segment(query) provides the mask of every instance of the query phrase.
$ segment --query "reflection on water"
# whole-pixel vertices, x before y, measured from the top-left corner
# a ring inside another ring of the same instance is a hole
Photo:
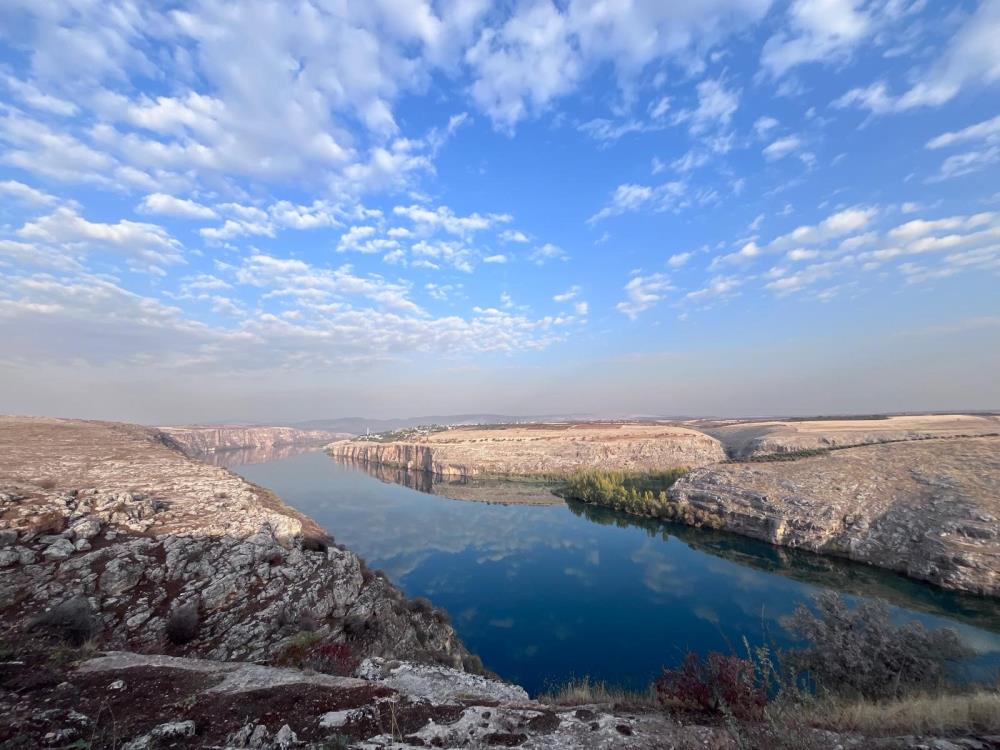
[[[880,596],[892,602],[897,619],[918,619],[930,626],[952,625],[979,655],[972,674],[980,676],[1000,666],[1000,610],[996,602],[951,594],[872,568],[774,547],[744,538],[636,518],[577,503],[549,505],[466,503],[441,499],[442,484],[432,485],[433,495],[376,480],[368,472],[340,464],[319,452],[256,464],[231,467],[251,480],[276,491],[289,503],[307,513],[414,596],[427,596],[451,613],[461,637],[495,672],[534,691],[576,675],[640,687],[656,676],[662,665],[679,663],[686,651],[731,650],[745,636],[753,643],[788,644],[779,620],[819,589],[834,589],[854,597]]]
[[[306,453],[313,453],[322,449],[316,446],[307,447],[290,445],[288,446],[274,446],[266,448],[252,448],[234,449],[198,454],[197,459],[216,466],[229,467],[258,464],[285,459]]]
[[[479,478],[454,478],[437,475],[423,471],[412,471],[383,465],[337,458],[332,459],[345,466],[364,472],[381,481],[400,485],[421,492],[459,500],[502,504],[561,505],[565,502],[551,492],[552,485],[544,482],[524,480],[517,481]]]

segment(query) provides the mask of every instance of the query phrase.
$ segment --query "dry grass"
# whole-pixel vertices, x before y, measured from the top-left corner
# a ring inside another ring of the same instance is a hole
[[[957,731],[993,734],[1000,732],[1000,693],[991,689],[965,694],[916,696],[885,702],[866,702],[822,701],[807,709],[805,718],[812,725],[840,732],[858,732],[869,736],[909,734],[935,735]]]
[[[572,680],[538,697],[540,702],[561,706],[572,706],[598,704],[618,705],[619,704],[651,709],[659,709],[661,705],[652,686],[643,692],[629,690],[602,682],[591,681],[588,676],[581,679]]]

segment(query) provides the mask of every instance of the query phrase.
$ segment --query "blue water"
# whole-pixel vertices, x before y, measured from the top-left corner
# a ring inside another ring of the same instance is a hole
[[[897,620],[919,619],[929,627],[952,626],[978,655],[966,669],[967,676],[986,679],[1000,669],[1000,602],[952,594],[877,569],[781,549],[731,535],[639,519],[580,504],[537,506],[462,501],[384,482],[355,467],[345,466],[321,453],[306,453],[276,460],[230,467],[250,480],[277,492],[286,502],[313,517],[340,541],[382,570],[411,596],[425,596],[450,613],[460,637],[494,672],[535,692],[581,675],[636,688],[645,686],[664,666],[677,664],[688,650],[744,651],[743,641],[784,646],[791,642],[779,623],[814,592],[831,588],[856,598],[874,596],[891,601]]]

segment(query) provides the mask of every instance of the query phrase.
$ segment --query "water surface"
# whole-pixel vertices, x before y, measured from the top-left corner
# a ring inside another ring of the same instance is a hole
[[[978,655],[966,673],[982,678],[1000,668],[1000,607],[996,601],[954,594],[870,567],[782,549],[737,536],[642,519],[583,504],[556,501],[542,487],[516,487],[513,492],[478,482],[468,486],[431,484],[425,474],[380,473],[385,482],[358,467],[341,464],[322,453],[315,452],[229,466],[253,482],[274,490],[289,504],[308,514],[375,568],[381,568],[411,596],[425,596],[449,612],[462,639],[494,671],[534,692],[583,674],[638,689],[655,677],[663,665],[677,664],[687,651],[743,650],[742,640],[788,646],[790,640],[778,622],[817,591],[830,588],[855,598],[877,596],[892,602],[898,620],[918,619],[930,627],[953,626]]]

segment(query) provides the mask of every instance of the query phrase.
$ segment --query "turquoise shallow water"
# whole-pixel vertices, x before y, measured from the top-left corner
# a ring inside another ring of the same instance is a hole
[[[306,453],[260,463],[229,466],[250,480],[275,491],[288,503],[308,514],[375,568],[381,568],[411,596],[425,596],[449,612],[463,641],[494,671],[534,692],[580,675],[640,688],[657,675],[662,665],[677,664],[687,651],[744,650],[743,640],[780,646],[790,643],[779,622],[815,591],[832,588],[854,598],[878,596],[891,602],[896,619],[918,619],[930,627],[953,626],[978,655],[963,671],[967,677],[988,678],[1000,669],[1000,602],[952,594],[877,569],[781,549],[735,536],[639,519],[580,504],[538,506],[457,500],[377,479],[357,467],[344,466],[322,453]],[[455,488],[434,488],[421,477],[405,480],[423,489],[453,493]],[[473,495],[490,497],[491,490],[478,488]]]

